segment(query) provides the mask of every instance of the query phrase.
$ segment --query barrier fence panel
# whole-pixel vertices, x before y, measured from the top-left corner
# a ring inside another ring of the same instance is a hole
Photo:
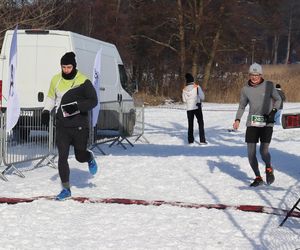
[[[95,147],[96,148],[105,156],[105,152],[100,148],[100,145],[105,143],[114,141],[118,136],[119,135],[118,124],[119,117],[118,106],[118,102],[103,102],[105,103],[101,103],[101,108],[98,119],[97,125],[94,127],[92,127],[92,119],[90,119],[91,123],[90,124],[90,145],[89,147],[92,151]]]
[[[101,148],[99,148],[99,145],[105,143],[110,142],[109,147],[116,145],[121,145],[125,150],[126,148],[123,142],[124,140],[128,142],[131,146],[133,146],[131,142],[126,138],[132,134],[134,123],[134,117],[135,113],[133,104],[132,100],[125,101],[120,99],[120,102],[109,102],[101,103],[101,108],[100,113],[98,118],[98,122],[96,127],[90,129],[91,133],[90,149],[98,148],[102,154],[105,154]]]
[[[121,145],[125,150],[126,148],[123,142],[126,141],[129,145],[133,147],[133,145],[128,139],[128,138],[132,133],[135,120],[135,109],[132,100],[121,100],[118,104],[118,115],[119,113],[118,120],[118,135],[116,139],[108,146],[110,147],[114,145],[114,144],[119,145]]]
[[[141,99],[135,99],[134,103],[135,107],[135,123],[132,135],[132,137],[136,137],[137,138],[133,141],[136,142],[142,139],[147,143],[149,143],[149,141],[145,138],[144,133],[145,123],[144,108],[144,101]]]
[[[22,108],[19,120],[17,124],[10,132],[6,133],[6,114],[2,113],[1,140],[1,148],[2,162],[6,168],[2,171],[1,175],[2,179],[7,180],[5,174],[12,172],[17,174],[22,177],[25,177],[16,166],[29,161],[39,161],[34,165],[30,165],[29,169],[33,169],[41,165],[41,163],[46,161],[51,167],[56,167],[53,161],[50,157],[54,155],[54,136],[53,117],[50,115],[50,122],[49,126],[41,125],[41,116],[42,108]]]
[[[0,134],[0,166],[2,165],[3,161],[3,141],[4,135],[3,131],[4,125],[4,114],[1,110],[0,113],[0,127],[1,125]],[[3,180],[7,181],[7,179],[4,174],[5,173],[0,172],[0,178]]]

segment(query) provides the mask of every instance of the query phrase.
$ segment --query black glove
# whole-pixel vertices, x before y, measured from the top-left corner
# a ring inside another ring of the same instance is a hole
[[[63,106],[63,110],[69,114],[71,114],[77,111],[78,111],[78,107],[77,103],[73,103],[73,104]]]
[[[50,112],[47,110],[43,110],[41,116],[41,124],[44,125],[49,125],[50,116]]]
[[[268,115],[264,115],[266,123],[274,123],[275,121],[275,115],[277,111],[276,107],[275,109],[274,107]]]

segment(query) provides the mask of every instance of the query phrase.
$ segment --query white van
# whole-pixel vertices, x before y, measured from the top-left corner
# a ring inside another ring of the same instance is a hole
[[[134,108],[133,99],[126,90],[128,87],[127,78],[124,66],[118,51],[115,45],[68,31],[50,30],[17,30],[17,69],[15,82],[21,108],[39,108],[44,106],[44,98],[47,94],[50,84],[51,78],[60,71],[60,58],[67,52],[72,51],[76,54],[77,68],[88,77],[92,82],[93,67],[96,54],[102,48],[101,59],[100,90],[100,100],[101,110],[97,126],[103,129],[115,129],[118,125],[118,111],[122,101],[122,108],[128,124],[124,124],[126,132],[130,133],[134,124]],[[9,58],[10,49],[13,30],[8,30],[5,35],[1,51],[0,60],[0,82],[2,89],[1,102],[4,109],[6,106],[9,86],[8,82]],[[28,112],[22,115],[29,116]]]

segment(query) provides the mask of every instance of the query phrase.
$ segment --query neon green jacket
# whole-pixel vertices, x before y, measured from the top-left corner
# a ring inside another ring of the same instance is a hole
[[[74,79],[67,80],[62,77],[60,73],[56,75],[52,78],[50,86],[47,97],[45,102],[45,106],[44,110],[48,110],[51,111],[55,106],[56,110],[56,126],[67,127],[78,127],[87,128],[89,127],[88,112],[96,106],[98,101],[96,92],[90,80],[85,76],[78,71]],[[79,109],[80,113],[73,116],[64,117],[62,113],[61,106],[63,104],[71,103],[76,101]]]

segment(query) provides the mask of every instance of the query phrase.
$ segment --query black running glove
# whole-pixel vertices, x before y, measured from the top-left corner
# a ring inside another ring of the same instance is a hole
[[[69,114],[71,114],[77,111],[78,111],[78,107],[77,103],[72,103],[74,104],[67,105],[63,107],[63,110]]]
[[[44,125],[49,125],[50,116],[50,112],[47,110],[43,110],[41,116],[41,124]]]
[[[266,123],[274,123],[275,121],[275,115],[277,111],[276,107],[275,109],[274,107],[269,114],[264,116],[265,118]]]

